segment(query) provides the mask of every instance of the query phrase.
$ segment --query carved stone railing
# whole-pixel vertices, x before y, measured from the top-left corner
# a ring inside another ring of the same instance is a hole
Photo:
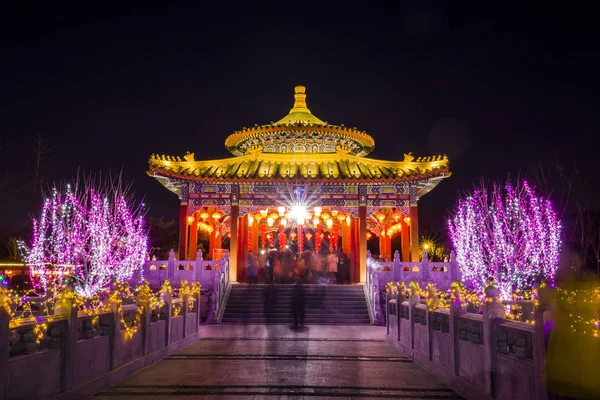
[[[139,298],[137,304],[111,305],[111,310],[98,313],[78,312],[76,307],[71,305],[55,310],[55,315],[25,319],[12,320],[4,308],[0,306],[0,399],[49,398],[56,396],[66,398],[85,398],[106,386],[115,383],[137,370],[170,354],[198,337],[199,321],[199,294],[192,299],[186,293],[183,298],[172,298],[168,295],[161,309],[151,309],[149,299],[145,305]],[[179,311],[176,317],[173,312],[174,307]]]
[[[406,301],[392,299],[388,301],[387,314],[387,340],[445,383],[468,399],[547,399],[547,390],[544,384],[544,328],[542,312],[538,310],[535,315],[536,324],[504,320],[505,308],[498,299],[497,288],[486,288],[486,300],[481,314],[466,313],[458,298],[448,308],[431,310],[415,296]]]

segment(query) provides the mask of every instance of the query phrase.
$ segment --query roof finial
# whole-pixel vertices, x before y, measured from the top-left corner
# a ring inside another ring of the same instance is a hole
[[[300,112],[311,113],[307,107],[306,100],[306,88],[303,86],[295,86],[295,94],[294,96],[295,100],[294,105],[290,112]]]

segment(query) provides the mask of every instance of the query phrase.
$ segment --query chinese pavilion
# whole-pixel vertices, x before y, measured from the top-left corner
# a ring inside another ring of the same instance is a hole
[[[443,179],[450,176],[448,158],[444,156],[414,157],[408,152],[401,161],[384,161],[366,157],[374,148],[374,139],[364,131],[344,126],[331,125],[314,116],[307,107],[305,86],[296,86],[295,102],[288,115],[274,123],[244,128],[226,138],[225,145],[234,157],[215,160],[197,161],[189,151],[183,158],[163,155],[151,155],[148,173],[178,196],[180,201],[180,223],[179,260],[191,260],[196,258],[199,229],[210,235],[209,256],[215,254],[228,240],[230,255],[230,281],[238,281],[238,273],[245,267],[248,252],[263,253],[269,246],[287,250],[290,243],[301,252],[305,249],[320,251],[342,251],[349,256],[351,282],[365,282],[366,276],[367,236],[378,235],[380,242],[380,255],[384,258],[392,258],[391,238],[400,234],[400,254],[403,261],[418,261],[418,200],[432,189]]]

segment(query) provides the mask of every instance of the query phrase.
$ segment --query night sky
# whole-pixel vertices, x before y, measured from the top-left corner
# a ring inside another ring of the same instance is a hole
[[[228,157],[223,140],[236,129],[278,120],[292,108],[294,85],[306,85],[308,106],[322,120],[366,130],[377,142],[371,157],[399,161],[410,151],[416,156],[449,154],[453,175],[420,201],[421,232],[442,230],[447,212],[455,204],[458,193],[467,189],[482,176],[493,179],[529,169],[535,162],[551,160],[555,155],[565,164],[577,163],[599,207],[600,189],[596,188],[599,79],[600,68],[595,13],[569,3],[548,1],[537,7],[519,4],[486,7],[482,1],[437,2],[413,1],[391,8],[362,1],[360,9],[347,8],[348,1],[335,7],[297,2],[280,2],[265,8],[252,1],[238,7],[234,2],[194,6],[184,5],[166,8],[60,9],[46,1],[44,6],[1,10],[0,103],[0,133],[4,147],[0,154],[0,176],[9,175],[14,180],[0,191],[0,232],[5,235],[21,231],[30,224],[32,176],[36,159],[31,147],[37,133],[48,139],[52,150],[45,156],[42,170],[43,186],[74,176],[78,167],[94,171],[123,170],[140,200],[144,197],[151,215],[177,219],[178,199],[145,173],[151,153],[182,155],[188,150],[195,153],[197,160]]]

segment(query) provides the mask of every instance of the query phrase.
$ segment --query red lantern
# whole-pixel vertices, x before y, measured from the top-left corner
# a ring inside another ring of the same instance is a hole
[[[339,239],[339,228],[337,224],[333,226],[333,238],[334,246],[337,250],[338,247]]]
[[[266,226],[263,222],[260,227],[261,233],[261,245],[262,249],[265,249],[266,245],[267,238],[266,235]]]
[[[315,249],[317,253],[320,251],[322,240],[323,235],[322,234],[322,227],[320,223],[317,227],[317,231],[315,237]]]
[[[298,247],[299,253],[302,253],[303,251],[304,238],[303,233],[302,225],[298,225]]]
[[[329,248],[330,252],[333,252],[334,246],[333,240],[334,236],[332,233],[329,233],[328,236]]]
[[[284,229],[283,225],[280,225],[279,230],[278,238],[279,240],[279,244],[280,250],[283,250],[285,247],[287,240],[286,234],[284,233]]]

